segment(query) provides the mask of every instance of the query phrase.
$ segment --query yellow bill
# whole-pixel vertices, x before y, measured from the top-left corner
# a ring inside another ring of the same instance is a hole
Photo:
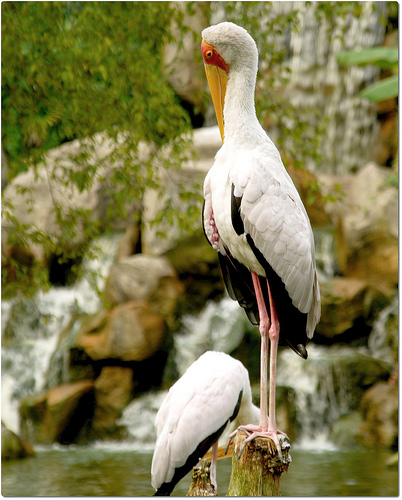
[[[223,143],[224,139],[224,124],[223,113],[224,105],[227,83],[227,73],[223,70],[217,66],[210,64],[204,63],[205,70],[208,83],[210,90],[213,103],[222,140]]]

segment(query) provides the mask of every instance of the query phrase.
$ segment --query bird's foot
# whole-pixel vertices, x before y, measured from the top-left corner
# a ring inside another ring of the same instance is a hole
[[[259,426],[251,424],[240,426],[233,432],[229,436],[225,451],[225,455],[228,448],[231,440],[236,434],[239,430],[243,430],[248,436],[244,441],[238,455],[239,461],[242,454],[247,443],[251,441],[257,437],[268,437],[273,441],[276,446],[281,463],[283,461],[281,445],[278,436],[283,436],[281,440],[285,439],[289,440],[288,436],[284,432],[277,430],[267,430],[265,431]]]

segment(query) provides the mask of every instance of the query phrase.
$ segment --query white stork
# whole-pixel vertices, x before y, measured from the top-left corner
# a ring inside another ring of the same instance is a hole
[[[260,411],[252,402],[251,390],[248,372],[241,362],[222,352],[208,351],[201,356],[191,365],[180,379],[171,387],[158,412],[155,421],[157,432],[157,439],[151,467],[152,485],[156,490],[156,496],[168,496],[180,480],[190,471],[212,446],[211,475],[211,483],[217,490],[216,473],[216,464],[218,448],[218,440],[230,422],[244,423],[251,422],[259,423]]]
[[[306,343],[312,336],[320,315],[320,294],[316,271],[314,239],[308,215],[297,191],[281,160],[279,152],[258,121],[255,110],[254,95],[258,63],[258,52],[255,42],[246,30],[230,22],[224,22],[202,30],[202,53],[207,77],[223,143],[204,181],[203,225],[207,239],[218,252],[220,265],[227,290],[231,298],[238,301],[253,324],[258,324],[261,336],[261,395],[260,399],[261,415],[259,426],[248,425],[241,427],[249,432],[248,441],[257,435],[268,436],[275,442],[281,457],[275,414],[275,384],[278,341],[288,344],[300,357],[307,358]],[[269,423],[267,417],[267,385],[268,337],[270,341]]]

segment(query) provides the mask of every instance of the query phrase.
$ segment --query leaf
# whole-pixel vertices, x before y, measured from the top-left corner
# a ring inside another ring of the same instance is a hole
[[[358,65],[363,66],[368,64],[372,64],[383,69],[386,69],[394,67],[398,65],[398,48],[378,47],[365,48],[367,49],[340,52],[337,56],[337,62],[345,66]]]
[[[393,75],[374,84],[368,87],[360,92],[360,96],[369,100],[373,102],[379,102],[399,96],[398,95],[398,75]]]

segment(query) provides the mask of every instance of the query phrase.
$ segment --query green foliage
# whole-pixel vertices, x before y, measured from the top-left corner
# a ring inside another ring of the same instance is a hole
[[[166,44],[175,41],[171,28],[174,22],[180,38],[187,30],[182,9],[176,4],[168,2],[4,2],[2,6],[2,146],[7,156],[8,177],[10,181],[20,173],[31,170],[38,174],[40,164],[45,167],[52,195],[56,194],[53,185],[57,180],[57,191],[74,185],[80,193],[88,191],[97,179],[107,191],[110,201],[103,227],[91,217],[90,211],[72,207],[66,211],[54,196],[53,217],[59,228],[54,234],[18,223],[13,215],[12,201],[3,207],[3,225],[8,228],[9,244],[27,248],[40,240],[48,257],[62,247],[64,255],[71,255],[75,248],[72,243],[78,235],[87,243],[104,229],[109,219],[126,216],[130,201],[140,200],[148,188],[162,189],[162,171],[173,166],[177,169],[188,156],[189,140],[184,138],[190,127],[190,120],[163,74],[163,49]],[[18,289],[32,292],[36,284],[43,286],[45,280],[36,281],[36,273],[25,274],[21,262],[10,255],[3,277],[3,295],[10,296],[15,290],[10,280],[13,275],[21,285]],[[76,139],[80,147],[71,149],[68,162],[48,160],[46,155],[50,149]],[[108,154],[100,159],[94,156],[96,138],[100,133],[112,146]],[[25,192],[28,206],[41,202],[30,197],[30,189],[26,187]],[[170,219],[180,223],[183,217],[172,208]],[[140,150],[140,144],[147,144],[146,159]]]
[[[371,85],[360,92],[360,96],[374,102],[380,102],[389,99],[394,98],[398,96],[398,47],[373,47],[358,51],[344,51],[339,53],[337,57],[338,62],[346,66],[356,65],[363,66],[373,64],[381,69],[390,70],[395,74]]]
[[[188,129],[188,120],[179,106],[172,90],[162,76],[162,50],[164,45],[173,40],[169,27],[176,10],[167,2],[7,2],[2,4],[2,142],[9,159],[10,177],[42,159],[45,151],[69,140],[93,136],[97,132],[107,132],[110,137],[116,138],[118,132],[127,131],[130,135],[130,147],[142,140],[150,141],[159,147]]]

